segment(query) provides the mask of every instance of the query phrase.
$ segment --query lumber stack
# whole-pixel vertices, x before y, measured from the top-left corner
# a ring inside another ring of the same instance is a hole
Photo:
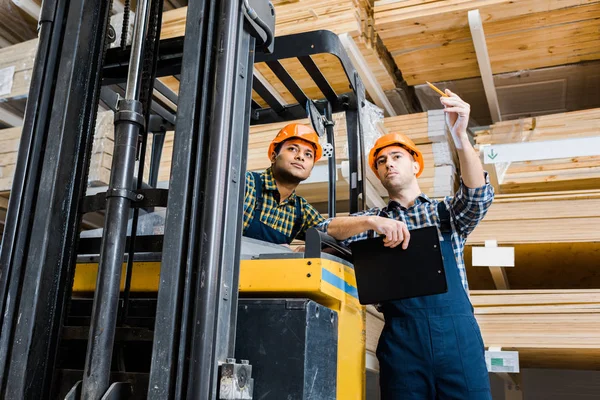
[[[373,32],[373,13],[370,0],[311,0],[309,1],[287,1],[276,4],[277,19],[276,32],[277,36],[321,29],[327,29],[339,34],[347,34],[356,45],[367,63],[368,68],[384,91],[392,90],[396,87],[392,63],[381,42]],[[27,97],[37,45],[37,38],[5,49],[0,49],[0,77],[11,84],[0,85],[0,102]],[[312,57],[323,74],[337,93],[349,92],[348,79],[338,59],[334,56],[327,54],[320,54]],[[316,99],[323,98],[323,94],[297,59],[282,60],[283,65],[309,98]],[[161,39],[184,36],[187,7],[183,7],[164,12]],[[263,76],[281,97],[284,103],[293,104],[297,102],[265,63],[255,65],[257,73]],[[160,79],[176,92],[179,90],[179,81],[167,77]],[[254,92],[253,97],[262,107],[267,104]],[[5,85],[8,89],[2,90]]]
[[[419,179],[419,184],[424,193],[432,197],[442,197],[455,194],[458,182],[458,158],[451,137],[444,120],[444,114],[442,110],[432,110],[425,113],[408,114],[384,119],[385,129],[390,132],[397,132],[405,134],[415,142],[424,155],[425,168]],[[367,151],[370,150],[371,144],[366,143]]]
[[[366,350],[370,352],[375,353],[377,348],[379,338],[384,326],[384,321],[383,314],[376,310],[375,306],[369,305],[366,308]]]
[[[521,367],[547,367],[600,369],[600,289],[589,290],[553,290],[471,291],[470,296],[486,347],[500,347],[504,350],[514,350],[519,351]],[[383,316],[370,306],[367,309],[367,350],[374,352],[383,326]]]
[[[7,47],[11,45],[35,38],[37,21],[34,17],[37,7],[38,11],[41,1],[38,0],[21,2],[12,0],[0,0],[0,19],[2,22],[0,25],[0,48]],[[0,57],[0,62],[3,60]]]
[[[457,155],[449,137],[442,112],[438,110],[425,113],[413,114],[383,119],[385,129],[391,132],[401,132],[406,134],[414,140],[423,153],[425,162],[425,169],[419,180],[421,187],[425,193],[433,197],[441,197],[454,194],[456,189],[457,179]],[[267,154],[268,146],[279,130],[290,122],[276,123],[251,126],[250,132],[247,167],[248,171],[261,171],[271,166]],[[347,136],[344,113],[334,115],[336,159],[338,166],[338,200],[346,200],[348,196],[347,183],[341,173],[341,164],[348,160]],[[323,178],[314,178],[299,186],[298,193],[307,198],[309,202],[319,203],[327,200],[327,181]],[[173,149],[173,134],[167,134],[161,158],[161,164],[159,172],[159,181],[168,181],[170,175],[171,157]],[[365,133],[365,154],[367,154],[378,135]],[[327,159],[323,158],[316,164],[315,169],[327,167]],[[308,119],[295,121],[309,125]],[[388,194],[384,191],[379,194],[384,198]]]
[[[600,9],[600,1],[560,0],[521,0],[517,2],[506,0],[421,0],[417,1],[397,0],[376,0],[374,14],[376,31],[391,54],[409,85],[476,77],[480,75],[468,21],[468,11],[479,9],[483,26],[493,74],[568,64],[600,58],[600,33],[597,28]]]
[[[476,245],[484,244],[485,240],[496,239],[499,244],[516,243],[542,243],[591,242],[600,241],[600,190],[591,191],[553,192],[512,195],[497,194],[486,216],[468,238],[467,244]]]
[[[112,111],[99,113],[96,123],[96,127],[88,180],[89,186],[103,186],[108,184],[110,176],[110,172],[114,143],[114,115]],[[21,127],[0,130],[0,192],[7,192],[11,190],[21,135]]]
[[[600,352],[600,290],[537,290],[533,291],[475,291],[470,295],[486,346],[497,346],[508,349],[523,349],[523,354],[520,355],[522,366],[541,366],[548,367],[547,358],[553,358],[556,366],[575,368],[579,367],[600,369],[600,360],[597,356]]]
[[[0,105],[4,102],[24,98],[28,95],[34,61],[37,49],[38,40],[35,39],[8,47],[0,49]]]
[[[566,190],[593,189],[600,187],[600,150],[597,156],[544,160],[512,163],[507,170],[500,184],[500,192],[505,193],[515,193]],[[500,122],[493,125],[489,129],[476,133],[476,145],[530,142],[539,142],[575,138],[591,137],[600,136],[600,109],[586,110],[548,115],[511,121]]]
[[[247,164],[247,170],[259,172],[263,171],[271,165],[267,152],[270,143],[280,130],[290,122],[285,122],[251,126],[250,131]],[[334,125],[336,159],[338,166],[337,186],[338,190],[338,200],[348,200],[347,183],[342,176],[340,170],[340,164],[348,158],[346,126],[344,114],[334,114]],[[323,158],[316,163],[312,178],[299,186],[297,193],[312,203],[327,201],[328,195],[328,182],[325,174],[321,174],[315,171],[327,169],[328,160]],[[170,176],[173,148],[173,132],[168,132],[166,137],[161,157],[158,182],[167,182]],[[310,125],[308,118],[294,122]]]
[[[384,91],[395,89],[393,67],[387,57],[382,56],[386,51],[373,29],[373,15],[372,0],[303,0],[275,2],[276,16],[275,36],[280,36],[318,30],[329,30],[339,35],[347,33],[354,42],[367,62],[369,70],[373,74]],[[344,93],[348,91],[348,80],[339,62],[334,56],[323,54],[312,57],[332,86],[336,93]],[[309,98],[317,99],[323,96],[308,74],[296,59],[282,60],[282,64],[303,90]],[[170,38],[184,35],[187,7],[183,7],[164,13],[161,34],[161,38]],[[257,63],[257,69],[290,105],[297,102],[266,65]],[[254,93],[253,98],[263,106],[267,104]]]

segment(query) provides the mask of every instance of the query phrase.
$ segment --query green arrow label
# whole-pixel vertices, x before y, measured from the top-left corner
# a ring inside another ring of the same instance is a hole
[[[489,157],[492,161],[493,160],[498,156],[497,152],[496,154],[493,148],[492,148],[490,152],[488,154],[488,159]]]

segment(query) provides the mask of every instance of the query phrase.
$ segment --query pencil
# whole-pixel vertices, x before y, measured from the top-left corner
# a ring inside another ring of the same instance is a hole
[[[435,91],[442,96],[447,97],[449,97],[446,93],[442,92],[442,91],[432,84],[430,82],[426,81],[427,84]]]

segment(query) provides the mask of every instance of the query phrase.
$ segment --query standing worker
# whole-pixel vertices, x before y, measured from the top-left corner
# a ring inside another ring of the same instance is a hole
[[[369,164],[388,192],[390,201],[384,209],[375,208],[346,217],[328,219],[318,227],[344,244],[368,238],[371,231],[385,235],[384,246],[395,247],[401,244],[405,250],[409,244],[410,236],[409,230],[429,226],[437,226],[441,235],[441,246],[448,289],[446,293],[387,302],[380,304],[386,322],[378,343],[377,354],[380,365],[380,385],[383,400],[420,400],[447,399],[478,400],[491,399],[490,383],[484,356],[484,345],[468,294],[468,286],[463,255],[464,245],[467,237],[484,217],[494,197],[493,188],[476,152],[470,144],[467,134],[470,106],[454,93],[448,90],[441,100],[460,161],[461,179],[460,186],[454,196],[448,196],[442,201],[432,200],[422,193],[417,180],[424,167],[422,153],[407,136],[397,133],[386,134],[378,139],[369,155]]]
[[[291,123],[281,129],[269,146],[268,155],[271,161],[271,166],[262,173],[246,172],[245,197],[243,211],[243,235],[249,237],[277,244],[289,245],[298,236],[303,237],[306,230],[324,221],[320,213],[303,198],[295,193],[297,186],[309,177],[314,165],[322,157],[322,150],[318,136],[314,130],[306,125]]]

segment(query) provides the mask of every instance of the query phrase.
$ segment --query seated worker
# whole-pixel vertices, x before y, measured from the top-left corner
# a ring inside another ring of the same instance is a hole
[[[388,192],[390,200],[384,209],[373,208],[350,216],[326,220],[318,228],[346,244],[367,238],[372,231],[385,235],[384,245],[390,247],[401,245],[405,250],[410,244],[410,230],[427,226],[438,226],[448,289],[444,294],[418,297],[382,303],[379,307],[386,319],[376,352],[380,365],[381,400],[409,399],[414,400],[453,399],[476,400],[491,399],[489,378],[484,356],[484,345],[468,294],[468,286],[463,255],[464,245],[467,237],[484,217],[493,200],[494,192],[477,154],[470,143],[467,134],[470,106],[454,93],[446,90],[447,97],[441,97],[447,123],[454,139],[460,162],[461,177],[460,186],[454,196],[448,196],[442,201],[432,200],[422,193],[417,179],[424,169],[423,155],[407,136],[397,133],[390,133],[379,138],[369,153],[369,164]]]
[[[318,136],[313,129],[305,125],[293,123],[282,128],[269,146],[268,155],[271,161],[271,166],[262,173],[246,172],[245,197],[243,211],[243,235],[249,237],[277,244],[289,245],[297,236],[303,237],[306,230],[325,220],[320,213],[303,198],[296,194],[295,190],[300,183],[308,178],[315,164],[321,158],[322,150]]]

